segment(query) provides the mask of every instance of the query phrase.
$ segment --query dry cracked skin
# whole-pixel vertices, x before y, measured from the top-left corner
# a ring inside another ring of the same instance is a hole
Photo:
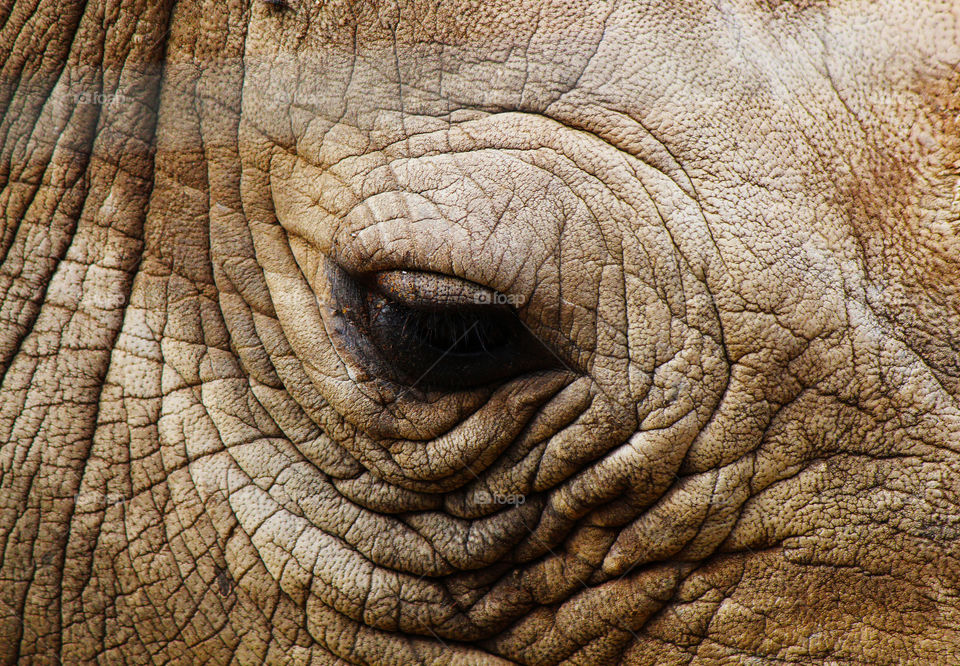
[[[667,1],[375,0],[4,0],[0,13],[0,663],[419,664],[948,664],[960,650],[960,7],[956,0]]]

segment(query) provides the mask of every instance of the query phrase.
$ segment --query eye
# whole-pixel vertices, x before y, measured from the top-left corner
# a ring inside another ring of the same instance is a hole
[[[437,273],[398,270],[378,272],[364,276],[352,276],[335,269],[333,284],[342,335],[357,351],[370,370],[394,382],[423,389],[462,390],[495,383],[531,371],[559,367],[559,360],[523,323],[518,314],[516,299],[475,283]]]

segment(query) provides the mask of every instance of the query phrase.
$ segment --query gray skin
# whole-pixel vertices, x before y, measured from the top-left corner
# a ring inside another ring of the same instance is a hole
[[[0,3],[0,559],[0,661],[34,663],[556,664],[937,663],[960,648],[960,3],[954,1],[412,2],[141,0],[7,2]],[[425,307],[508,331],[493,361],[417,356],[431,330]],[[379,320],[363,308],[374,302],[396,308]]]

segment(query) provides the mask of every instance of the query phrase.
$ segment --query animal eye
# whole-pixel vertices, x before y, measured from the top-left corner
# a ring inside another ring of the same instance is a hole
[[[441,390],[461,390],[491,384],[531,371],[556,367],[558,360],[524,325],[511,298],[481,285],[449,276],[429,272],[393,270],[355,277],[341,271],[333,283],[343,334],[352,343],[371,370],[405,386]]]

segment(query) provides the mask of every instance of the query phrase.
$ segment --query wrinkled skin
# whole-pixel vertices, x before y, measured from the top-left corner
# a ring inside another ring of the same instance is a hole
[[[935,1],[414,3],[328,1],[291,3],[115,0],[99,3],[7,2],[0,7],[0,207],[0,317],[0,655],[4,663],[104,662],[442,664],[935,663],[960,645],[960,3]],[[350,279],[441,274],[509,297],[527,337],[541,341],[537,363],[479,383],[465,370],[442,386],[390,374],[395,359],[350,315]]]

